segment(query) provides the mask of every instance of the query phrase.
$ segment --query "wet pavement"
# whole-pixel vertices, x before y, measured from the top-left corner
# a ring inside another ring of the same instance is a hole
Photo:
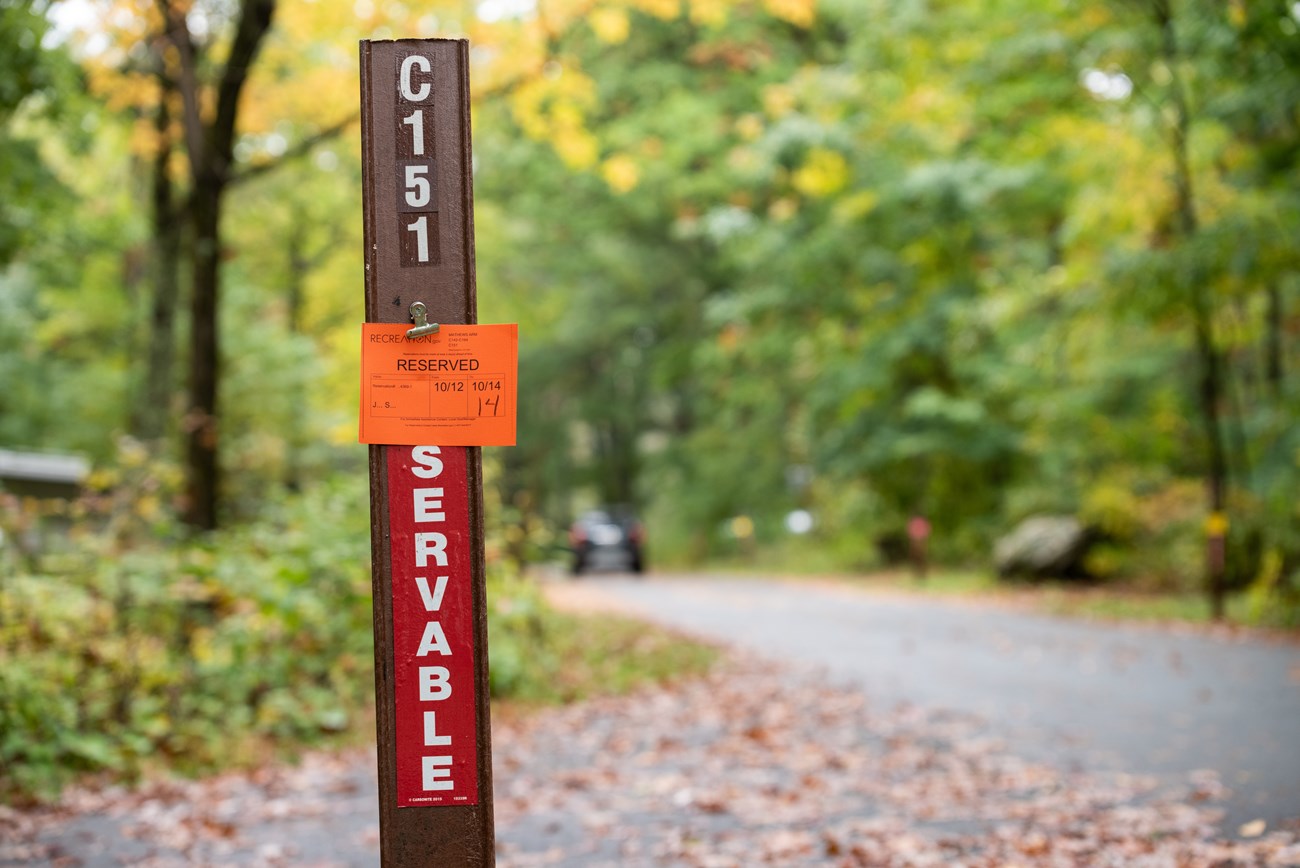
[[[601,576],[549,585],[557,604],[590,610],[617,609],[729,644],[729,657],[708,677],[493,722],[498,864],[505,866],[963,865],[978,868],[1005,865],[1300,866],[1300,757],[1292,746],[1300,729],[1300,655],[1291,643],[1046,618],[991,605],[948,602],[827,583],[756,581],[702,576],[641,579]],[[0,866],[365,866],[379,863],[373,751],[309,753],[302,762],[190,781],[155,782],[137,791],[73,789],[57,807],[23,812],[0,807]]]
[[[1300,817],[1300,647],[1296,643],[1151,626],[1095,623],[1037,615],[993,605],[870,590],[840,583],[788,582],[690,576],[660,577],[650,580],[603,576],[571,589],[679,629],[730,643],[770,659],[822,666],[833,678],[858,686],[877,704],[903,703],[976,715],[1021,754],[1063,767],[1180,777],[1197,770],[1213,770],[1230,790],[1224,829],[1261,818],[1272,824]]]

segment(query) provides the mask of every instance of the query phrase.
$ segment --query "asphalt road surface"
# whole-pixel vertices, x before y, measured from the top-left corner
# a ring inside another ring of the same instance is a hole
[[[1201,631],[1084,622],[1030,614],[999,606],[872,591],[838,584],[682,576],[645,579],[599,576],[582,579],[584,593],[595,594],[657,622],[747,649],[765,658],[823,666],[833,678],[860,686],[874,703],[904,703],[976,714],[1019,754],[1063,767],[1148,774],[1174,782],[1197,770],[1212,769],[1231,790],[1222,827],[1227,832],[1261,818],[1271,827],[1300,817],[1300,646],[1288,642],[1213,636]]]

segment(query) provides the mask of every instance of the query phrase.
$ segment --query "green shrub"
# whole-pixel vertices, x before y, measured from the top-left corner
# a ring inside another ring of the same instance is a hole
[[[363,479],[346,477],[263,506],[263,520],[192,541],[178,537],[153,504],[159,494],[141,481],[152,474],[142,465],[135,471],[101,479],[106,487],[69,511],[79,517],[61,553],[0,572],[0,798],[49,798],[75,776],[94,771],[130,781],[156,765],[191,773],[262,759],[268,746],[293,750],[347,732],[367,737],[374,693],[368,493]],[[559,614],[548,607],[536,586],[508,575],[503,564],[489,565],[490,686],[493,697],[552,702],[613,690],[707,665],[713,652],[631,621]]]
[[[367,512],[362,485],[336,485],[275,505],[266,521],[188,542],[124,532],[113,516],[89,512],[71,535],[71,548],[53,561],[61,567],[8,575],[0,599],[0,790],[28,795],[49,795],[76,773],[104,769],[130,778],[154,761],[199,770],[240,758],[254,739],[304,743],[343,729],[368,702],[372,667]]]

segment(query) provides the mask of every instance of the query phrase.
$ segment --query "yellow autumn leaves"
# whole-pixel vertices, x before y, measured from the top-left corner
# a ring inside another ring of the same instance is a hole
[[[613,45],[620,44],[626,41],[630,32],[630,18],[625,10],[616,8],[600,8],[593,11],[588,17],[587,21],[593,32],[602,42]]]
[[[634,156],[618,151],[606,152],[591,127],[590,118],[599,107],[596,82],[571,59],[544,59],[544,54],[503,51],[498,56],[497,66],[516,67],[517,75],[503,74],[501,69],[486,71],[489,79],[512,82],[509,99],[512,114],[527,137],[549,143],[562,162],[573,171],[595,171],[615,193],[623,194],[635,189],[643,174]],[[810,27],[815,20],[817,0],[651,0],[622,0],[596,4],[571,3],[548,7],[546,16],[535,16],[511,23],[512,33],[496,33],[502,44],[540,46],[546,43],[546,34],[582,20],[600,42],[614,47],[627,42],[638,13],[663,20],[675,20],[685,15],[696,26],[711,27],[723,24],[736,10],[761,7],[766,13],[800,27]],[[794,183],[806,195],[829,195],[847,182],[847,166],[842,157],[829,152],[815,154]],[[540,70],[517,69],[520,64],[539,62]]]
[[[512,113],[525,134],[538,141],[549,141],[559,157],[570,169],[581,170],[592,168],[599,156],[599,143],[586,126],[587,113],[597,104],[596,83],[578,68],[565,68],[557,60],[547,63],[541,75],[525,81],[516,87],[510,97]]]
[[[825,197],[837,193],[847,185],[850,176],[848,163],[844,156],[838,152],[825,148],[817,147],[811,149],[802,166],[793,173],[792,180],[793,187],[804,195],[815,198]]]
[[[722,24],[735,9],[753,4],[735,0],[627,0],[621,4],[604,6],[591,10],[586,20],[599,39],[609,44],[618,44],[626,40],[630,27],[629,10],[638,11],[663,20],[673,20],[685,14],[694,25],[710,27]],[[810,27],[815,20],[816,0],[763,0],[761,7],[770,15],[801,27]]]
[[[636,162],[630,157],[624,154],[617,154],[604,161],[601,167],[601,175],[611,189],[620,194],[629,192],[636,187],[640,177],[640,171]]]

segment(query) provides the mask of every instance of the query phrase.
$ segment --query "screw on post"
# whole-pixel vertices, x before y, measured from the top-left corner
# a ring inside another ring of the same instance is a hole
[[[410,339],[436,333],[440,327],[438,323],[428,323],[427,318],[427,307],[423,302],[417,301],[410,306],[410,314],[415,326],[406,332],[406,337]]]

